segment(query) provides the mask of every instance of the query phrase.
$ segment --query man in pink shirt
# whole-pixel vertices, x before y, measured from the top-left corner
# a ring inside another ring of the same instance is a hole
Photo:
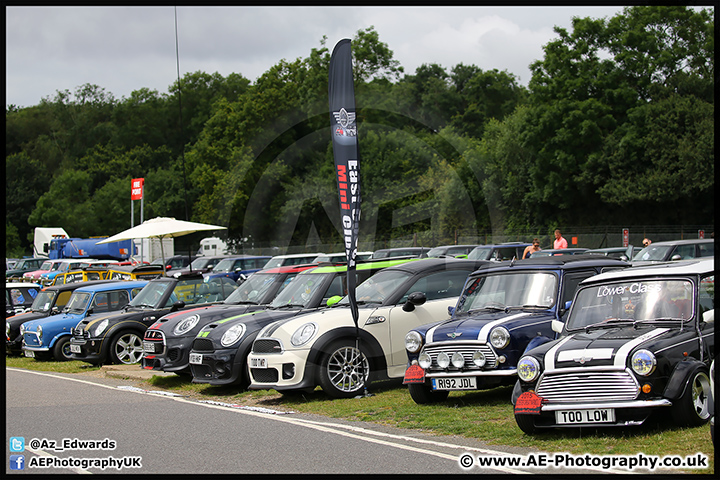
[[[563,238],[559,229],[556,229],[554,232],[555,237],[554,244],[554,249],[564,249],[568,248],[568,244],[566,240],[566,239]]]

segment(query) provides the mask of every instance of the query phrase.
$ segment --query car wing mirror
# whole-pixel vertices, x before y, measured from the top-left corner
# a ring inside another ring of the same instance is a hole
[[[711,309],[704,312],[703,311],[702,318],[703,322],[708,323],[714,323],[714,309]]]
[[[455,306],[448,306],[448,313],[451,318],[454,314],[455,310]]]
[[[172,306],[171,311],[176,311],[181,309],[185,307],[185,302],[183,301],[176,301]]]
[[[422,305],[426,302],[427,298],[424,292],[414,292],[410,294],[409,293],[407,301],[403,305],[402,309],[406,312],[410,312],[414,311],[415,307]]]
[[[551,323],[551,329],[555,332],[559,334],[562,333],[563,327],[564,327],[564,323],[558,320],[553,320]]]
[[[682,259],[682,257],[678,254],[676,254],[671,257],[672,262],[673,261],[677,261]]]
[[[50,311],[50,315],[54,315],[60,313],[60,309],[56,306],[53,306]]]
[[[326,306],[331,306],[339,302],[343,297],[339,295],[336,295],[329,298],[326,303]]]
[[[560,310],[559,314],[562,316],[570,309],[572,302],[573,301],[567,301]]]

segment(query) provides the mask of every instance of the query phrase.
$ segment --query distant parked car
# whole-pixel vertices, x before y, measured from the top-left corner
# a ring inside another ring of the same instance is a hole
[[[529,258],[533,258],[549,256],[570,255],[574,255],[583,254],[587,252],[588,248],[568,248],[564,249],[550,249],[540,250],[531,254]]]
[[[147,285],[148,281],[130,281],[128,282],[113,282],[85,285],[75,290],[61,314],[30,321],[22,324],[20,328],[23,336],[22,349],[26,357],[33,357],[39,360],[47,360],[53,358],[58,361],[70,360],[70,347],[69,343],[72,328],[87,316],[93,316],[101,315],[107,312],[115,312],[123,308]]]
[[[311,263],[314,263],[315,259],[320,255],[324,255],[324,253],[303,253],[301,254],[290,254],[274,256],[268,259],[262,267],[264,269],[274,268]]]
[[[205,274],[206,278],[211,279],[221,277],[227,277],[237,282],[241,275],[246,276],[263,268],[263,267],[271,257],[269,256],[246,256],[237,256],[225,258],[216,264],[214,268],[210,272]]]
[[[214,267],[222,260],[230,257],[230,255],[218,255],[214,256],[200,256],[191,262],[188,267],[179,269],[173,271],[172,275],[177,276],[181,274],[192,272],[207,273],[213,270]]]
[[[20,333],[20,328],[22,324],[29,321],[47,317],[53,315],[59,314],[66,305],[74,290],[83,285],[79,283],[67,284],[69,285],[51,286],[42,288],[36,297],[29,311],[6,318],[6,353],[9,355],[18,355],[22,353],[22,336]],[[32,285],[23,282],[23,286]]]
[[[471,251],[479,245],[445,245],[432,248],[425,255],[430,258],[441,257],[456,257],[459,255],[467,255]]]
[[[150,265],[164,265],[166,270],[174,270],[183,269],[189,266],[191,262],[195,260],[198,256],[180,255],[175,255],[170,257],[162,259],[163,258],[158,258],[152,261]]]
[[[499,261],[517,259],[522,259],[525,248],[533,244],[528,243],[511,242],[507,243],[486,245],[481,245],[475,248],[468,254],[467,258],[475,260],[484,260]]]
[[[319,254],[311,263],[347,263],[347,257],[345,252],[338,252],[340,253],[324,254]],[[373,253],[373,252],[357,252],[356,257],[357,262],[369,260]]]
[[[613,258],[618,258],[625,261],[628,261],[633,258],[636,251],[635,247],[630,245],[627,247],[608,247],[604,248],[590,249],[585,252],[587,254],[591,254],[604,255]]]
[[[35,257],[31,258],[26,258],[20,259],[15,263],[14,268],[10,270],[6,270],[6,278],[10,278],[21,277],[24,273],[36,270],[38,270],[43,263],[49,259],[46,257]]]
[[[682,240],[655,242],[644,248],[632,258],[632,263],[643,262],[659,262],[683,260],[702,257],[710,257],[714,256],[714,239],[692,239],[690,240]]]
[[[714,259],[696,259],[659,265],[637,266],[620,271],[603,273],[582,282],[564,324],[557,322],[552,328],[560,337],[527,350],[518,363],[518,380],[511,396],[516,422],[522,431],[530,435],[549,428],[620,427],[643,424],[653,412],[683,427],[703,425],[710,419],[711,388],[708,370],[714,355]]]
[[[389,258],[404,257],[413,257],[422,258],[427,256],[427,254],[431,249],[427,247],[397,247],[395,248],[379,249],[374,251],[371,258],[372,260]]]
[[[55,277],[60,274],[73,270],[80,267],[82,265],[88,263],[88,260],[68,259],[63,259],[58,265],[56,269],[42,273],[40,274],[39,278],[41,285],[51,285]]]
[[[18,314],[29,311],[42,286],[36,283],[14,282],[6,283],[6,318]]]
[[[26,279],[31,279],[35,281],[39,281],[41,274],[47,273],[58,270],[58,269],[62,263],[68,261],[64,259],[52,259],[44,261],[38,269],[30,271],[23,273],[22,277]]]

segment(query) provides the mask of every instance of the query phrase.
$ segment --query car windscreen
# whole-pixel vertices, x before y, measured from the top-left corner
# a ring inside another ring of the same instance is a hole
[[[275,298],[269,306],[276,308],[288,305],[301,306],[308,306],[310,301],[322,285],[327,274],[319,274],[310,273],[299,275],[288,284]]]
[[[644,248],[633,257],[633,261],[660,261],[664,260],[667,255],[669,251],[672,247],[670,246],[654,245],[652,244]]]
[[[39,270],[43,270],[48,271],[50,270],[53,264],[52,262],[43,262],[39,269]]]
[[[213,273],[228,273],[234,270],[233,267],[235,259],[224,259],[219,262],[216,265],[213,269]]]
[[[468,255],[468,259],[477,260],[488,260],[492,252],[492,247],[486,248],[476,248],[471,251]]]
[[[150,282],[132,299],[129,305],[134,307],[155,308],[162,308],[161,301],[165,293],[171,286],[170,282]]]
[[[40,291],[34,301],[31,308],[33,312],[37,312],[46,313],[50,311],[52,305],[57,294],[57,291]]]
[[[480,276],[467,282],[458,309],[458,314],[482,309],[495,310],[518,307],[523,308],[533,307],[542,308],[552,308],[556,302],[558,279],[555,274],[548,272],[517,272],[513,273],[500,273]]]
[[[672,279],[654,280],[636,279],[622,282],[587,287],[579,290],[572,306],[566,325],[567,330],[583,329],[589,326],[610,326],[640,322],[651,322],[661,320],[687,320],[693,317],[693,284],[687,279]]]
[[[194,260],[190,263],[190,268],[193,270],[197,270],[206,268],[215,264],[219,260],[210,258],[203,257],[199,257]]]
[[[83,313],[86,309],[91,299],[92,294],[87,292],[78,292],[74,292],[63,311],[63,312],[68,313]]]
[[[389,271],[385,270],[377,273],[366,280],[357,286],[355,294],[358,304],[369,303],[367,304],[379,303],[383,303],[398,287],[404,283],[407,278],[411,276],[409,272],[394,270]],[[347,296],[337,303],[342,304],[348,304],[349,300]]]
[[[248,277],[248,279],[239,286],[225,301],[225,303],[233,304],[248,303],[256,304],[259,300],[263,298],[272,285],[282,277],[282,274],[269,274],[260,272],[256,272]]]

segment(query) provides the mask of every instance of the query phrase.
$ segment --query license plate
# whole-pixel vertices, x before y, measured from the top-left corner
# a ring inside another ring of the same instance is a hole
[[[81,353],[81,347],[80,345],[70,344],[70,349],[71,353]]]
[[[155,342],[143,341],[143,348],[144,352],[151,353],[155,353],[156,351],[156,347],[157,343]]]
[[[476,389],[476,377],[453,377],[451,378],[432,378],[432,384],[433,390],[472,390]]]
[[[263,358],[251,358],[250,361],[251,367],[256,368],[267,368],[267,359]]]
[[[564,410],[555,412],[557,424],[582,424],[605,423],[615,422],[614,409],[589,409],[587,410]]]
[[[25,357],[27,357],[34,358],[35,356],[33,351],[31,351],[25,350],[24,353]]]
[[[189,356],[189,363],[192,364],[202,364],[202,354],[190,353]]]

